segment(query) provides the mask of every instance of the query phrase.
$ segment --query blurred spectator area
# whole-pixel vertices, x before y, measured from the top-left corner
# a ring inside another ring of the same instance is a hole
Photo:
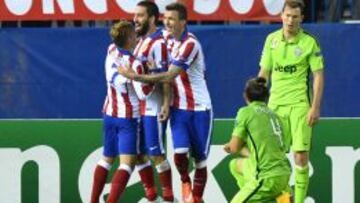
[[[322,0],[323,4],[322,6],[324,9],[324,21],[329,22],[337,22],[349,20],[360,20],[360,0]]]
[[[329,22],[355,22],[360,23],[360,0],[304,0],[306,6],[304,15],[306,16],[304,20],[306,23]],[[55,27],[53,28],[60,27],[109,27],[113,22],[112,20],[98,21],[61,21],[10,21],[0,22],[0,27]],[[214,21],[193,21],[188,24],[200,24],[198,25],[205,24],[258,24],[269,23],[267,22],[248,22],[244,21],[238,22]]]
[[[60,20],[56,21],[9,21],[1,22],[1,27],[23,27],[27,28],[36,27],[40,28],[43,27],[55,27],[53,28],[60,27],[107,27],[113,23],[114,22],[110,20],[108,21],[82,21],[78,20],[74,21],[69,20],[63,21]]]

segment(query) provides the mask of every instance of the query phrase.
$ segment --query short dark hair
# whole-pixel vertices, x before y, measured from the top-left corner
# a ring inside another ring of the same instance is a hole
[[[155,18],[155,23],[157,23],[159,18],[159,9],[157,5],[156,4],[156,3],[149,1],[144,0],[144,1],[139,2],[137,5],[137,6],[141,6],[146,8],[147,13],[149,16],[150,17],[154,16]]]
[[[283,12],[286,6],[287,6],[291,8],[300,8],[302,16],[304,14],[305,6],[304,1],[302,0],[285,0],[285,2],[282,10]]]
[[[179,19],[182,20],[187,20],[187,9],[185,5],[181,3],[175,2],[176,3],[172,3],[168,5],[167,5],[165,9],[168,11],[177,11],[178,13]]]
[[[110,35],[112,39],[113,42],[119,47],[123,48],[126,44],[130,36],[131,32],[134,32],[134,26],[129,22],[125,20],[121,20],[112,25],[112,26],[110,29]]]
[[[255,101],[261,101],[266,102],[266,99],[267,101],[269,95],[269,91],[266,85],[266,79],[262,77],[256,77],[258,78],[253,78],[251,79],[246,82],[245,93],[247,98],[250,102]]]

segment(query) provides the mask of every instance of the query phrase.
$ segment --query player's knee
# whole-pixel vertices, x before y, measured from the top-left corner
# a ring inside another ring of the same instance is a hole
[[[146,155],[140,154],[141,155],[137,155],[136,160],[136,165],[139,165],[147,163],[149,159]]]
[[[152,160],[155,165],[159,165],[167,159],[162,155],[159,156],[151,156],[150,159]]]
[[[170,165],[168,161],[165,159],[163,161],[156,165],[156,169],[158,173],[161,173],[170,169]]]
[[[232,175],[235,176],[240,175],[238,174],[242,175],[242,171],[243,159],[237,158],[232,160],[231,160],[229,164],[229,168]]]
[[[120,164],[124,164],[128,165],[132,167],[136,164],[137,160],[136,156],[134,155],[120,155],[119,160],[120,158],[119,162],[120,160]]]
[[[200,161],[196,160],[195,163],[195,168],[197,169],[201,169],[207,167],[207,163],[206,159],[204,160],[198,160]]]
[[[115,160],[115,158],[113,157],[103,157],[102,160],[106,162],[108,164],[113,164]]]
[[[229,163],[229,169],[232,175],[234,175],[237,171],[236,166],[237,168],[236,163],[237,160],[236,159],[232,159]]]

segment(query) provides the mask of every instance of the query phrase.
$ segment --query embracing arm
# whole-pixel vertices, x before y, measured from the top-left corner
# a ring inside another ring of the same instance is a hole
[[[123,67],[118,67],[118,71],[124,76],[130,79],[137,81],[149,83],[166,82],[173,80],[177,75],[179,75],[182,70],[182,68],[172,64],[167,72],[158,73],[154,74],[145,74],[139,75],[141,74],[137,74],[131,69]]]
[[[178,75],[179,75],[182,70],[182,68],[174,65],[171,65],[168,71],[166,72],[156,74],[142,75],[135,75],[134,80],[151,83],[162,82],[167,82],[171,81]]]

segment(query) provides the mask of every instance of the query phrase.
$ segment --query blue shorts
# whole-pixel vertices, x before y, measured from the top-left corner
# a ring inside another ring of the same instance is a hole
[[[173,108],[172,107],[170,114],[170,122],[171,128],[174,147],[175,151],[180,148],[190,148],[193,156],[196,161],[201,161],[206,159],[208,155],[211,142],[212,126],[212,110],[200,111],[189,111]]]
[[[167,122],[161,122],[159,121],[157,116],[142,116],[141,118],[140,131],[140,146],[142,154],[145,154],[151,156],[157,156],[162,155],[165,153],[164,146],[164,142],[166,127]]]
[[[116,118],[109,116],[105,115],[103,119],[103,142],[104,148],[103,155],[107,157],[115,157],[122,154],[129,154],[134,155],[138,154],[137,139],[138,141],[138,119]]]

